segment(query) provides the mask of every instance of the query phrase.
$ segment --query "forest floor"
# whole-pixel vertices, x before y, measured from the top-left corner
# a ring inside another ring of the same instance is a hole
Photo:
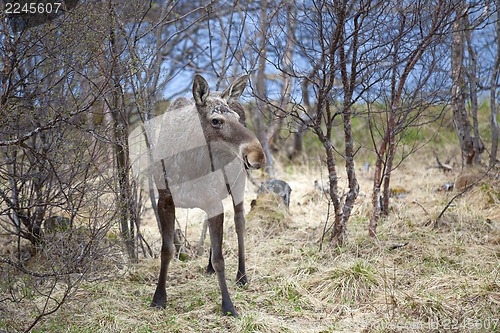
[[[328,210],[328,202],[314,186],[314,181],[324,184],[326,173],[310,163],[306,165],[278,167],[278,176],[292,186],[291,202],[289,211],[274,203],[265,207],[269,210],[254,214],[247,219],[246,247],[248,286],[241,288],[236,286],[237,244],[231,210],[226,213],[224,250],[228,283],[232,298],[240,317],[236,319],[224,316],[220,312],[221,299],[216,277],[204,275],[208,254],[208,238],[203,256],[196,255],[195,245],[198,241],[204,215],[195,210],[178,210],[177,217],[191,247],[189,260],[176,260],[171,264],[167,284],[167,306],[165,310],[156,310],[149,307],[155,287],[159,266],[159,258],[141,258],[137,264],[128,264],[113,278],[83,285],[59,311],[47,317],[35,328],[34,332],[385,332],[473,331],[482,332],[500,331],[500,180],[486,177],[466,193],[456,199],[437,224],[436,217],[458,192],[441,190],[443,184],[454,181],[459,174],[459,166],[446,173],[436,167],[434,158],[423,159],[420,153],[405,160],[393,174],[391,184],[395,195],[390,202],[390,216],[381,219],[376,240],[367,236],[369,215],[372,172],[357,168],[361,189],[348,225],[348,242],[344,248],[332,248],[328,243],[328,233],[320,246]],[[143,233],[155,252],[159,254],[160,238],[154,217],[150,209],[143,223]],[[256,197],[256,187],[249,183],[246,195],[246,211],[250,211],[250,201]],[[345,187],[347,178],[341,172],[340,184]]]

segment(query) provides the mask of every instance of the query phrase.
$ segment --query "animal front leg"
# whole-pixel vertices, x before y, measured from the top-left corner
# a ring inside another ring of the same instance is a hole
[[[234,216],[235,225],[238,241],[238,270],[237,274],[236,279],[237,284],[241,286],[248,284],[245,267],[245,250],[244,241],[245,225],[246,223],[244,213],[244,209],[243,202],[234,205],[235,218]]]
[[[223,229],[223,213],[209,218],[208,222],[209,226],[211,245],[211,257],[212,265],[217,275],[222,297],[222,310],[224,314],[236,317],[237,315],[230,297],[225,277],[225,266],[222,251]]]
[[[165,308],[166,304],[166,281],[169,264],[175,253],[174,239],[175,227],[175,208],[172,197],[167,190],[159,190],[158,211],[159,214],[162,239],[161,258],[161,266],[157,285],[151,305],[152,307]]]

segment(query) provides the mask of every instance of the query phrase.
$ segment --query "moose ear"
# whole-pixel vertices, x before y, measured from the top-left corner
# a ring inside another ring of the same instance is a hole
[[[221,98],[227,100],[225,101],[234,100],[238,100],[243,93],[248,81],[248,75],[245,75],[238,77],[228,88],[221,93]]]
[[[210,89],[208,84],[206,80],[200,75],[196,74],[194,78],[193,86],[192,91],[193,89],[193,96],[197,106],[204,106],[208,97],[210,93]]]

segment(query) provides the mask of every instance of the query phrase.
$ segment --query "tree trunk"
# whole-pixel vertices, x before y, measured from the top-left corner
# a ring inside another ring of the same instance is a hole
[[[380,194],[380,190],[382,185],[384,172],[384,163],[383,159],[385,155],[388,144],[389,138],[389,131],[387,127],[386,131],[379,148],[377,154],[377,160],[376,160],[373,186],[372,195],[372,213],[370,217],[369,228],[369,237],[376,237],[376,230],[380,216],[381,209]]]
[[[340,199],[338,195],[338,177],[336,171],[336,165],[333,146],[331,142],[331,138],[322,136],[319,138],[322,142],[327,156],[327,165],[329,184],[329,194],[334,206],[334,223],[332,232],[331,237],[331,244],[334,246],[343,246],[346,241],[346,225],[342,218],[342,213]]]
[[[382,200],[380,213],[384,216],[388,216],[389,214],[390,183],[390,179],[393,166],[394,157],[395,153],[395,140],[396,140],[394,132],[395,132],[395,113],[398,106],[393,105],[390,112],[388,126],[387,128],[389,136],[388,148],[386,156],[386,160],[385,171],[383,174],[383,183]]]
[[[466,98],[465,69],[463,64],[465,41],[464,35],[465,23],[465,19],[462,6],[458,6],[456,11],[457,17],[453,25],[453,39],[451,47],[451,67],[452,89],[451,95],[452,99],[453,116],[455,129],[458,137],[461,150],[462,160],[462,166],[467,165],[471,165],[473,161],[474,155],[472,140],[470,133],[470,125],[467,112],[465,105]]]
[[[118,201],[117,206],[119,223],[122,236],[130,259],[137,260],[135,229],[136,224],[135,219],[138,215],[134,213],[134,206],[132,200],[132,187],[129,175],[129,158],[128,135],[129,128],[128,119],[124,105],[123,92],[120,82],[120,75],[118,65],[119,59],[119,55],[117,51],[116,38],[113,24],[110,33],[110,51],[112,61],[110,71],[112,85],[111,100],[109,107],[113,123],[114,149],[117,169],[118,187]],[[111,19],[114,20],[114,13],[110,2],[110,9]]]
[[[267,43],[266,32],[268,27],[267,14],[267,0],[262,0],[260,8],[260,21],[261,25],[259,63],[259,68],[257,74],[256,92],[257,102],[257,112],[254,112],[254,120],[256,128],[256,135],[259,140],[260,141],[266,156],[266,161],[265,172],[271,176],[273,173],[273,162],[269,142],[268,132],[264,116],[267,115],[267,106],[265,101],[266,97],[265,73],[266,65]]]
[[[497,51],[496,55],[495,64],[492,75],[491,79],[490,102],[491,112],[490,123],[492,143],[489,163],[490,167],[494,166],[497,161],[497,155],[499,139],[498,111],[496,104],[496,85],[498,84],[498,80],[500,72],[500,10],[497,9],[500,8],[500,0],[496,0],[496,5],[497,11],[496,32]]]
[[[469,57],[470,61],[468,67],[467,73],[469,81],[469,87],[471,106],[471,111],[473,123],[473,131],[474,135],[472,139],[472,143],[474,152],[474,159],[473,159],[476,164],[481,162],[481,155],[482,151],[480,135],[479,136],[478,113],[478,108],[477,85],[477,68],[476,53],[472,44],[471,37],[471,32],[468,28],[465,33],[467,44]],[[468,22],[468,18],[464,19]]]
[[[131,214],[132,205],[131,194],[131,184],[129,174],[129,158],[127,137],[128,133],[128,125],[123,114],[124,110],[120,110],[119,93],[113,90],[111,113],[113,121],[115,157],[117,169],[118,187],[118,202],[117,206],[119,222],[121,233],[125,243],[128,255],[132,260],[137,258],[135,242],[135,223],[133,222],[135,214]],[[114,89],[119,89],[115,84]]]
[[[344,94],[342,115],[344,128],[345,158],[345,167],[347,174],[349,190],[342,208],[342,218],[338,226],[335,224],[332,236],[333,245],[343,245],[346,237],[346,226],[351,214],[353,206],[359,192],[359,185],[355,174],[354,155],[354,142],[352,132],[351,120],[352,102],[352,98],[356,81],[356,76],[352,73],[356,73],[357,62],[358,30],[359,26],[358,15],[354,20],[353,47],[352,45],[353,53],[350,71],[352,75],[349,75],[347,67],[346,53],[343,44],[339,49],[340,67],[342,79],[342,84],[344,88]]]
[[[350,217],[354,203],[359,193],[359,185],[355,174],[354,155],[354,142],[352,134],[351,117],[351,108],[349,107],[344,110],[343,118],[344,126],[345,155],[346,167],[349,189],[344,204],[342,212],[342,230],[345,235],[346,224]],[[336,241],[338,237],[335,233],[332,238]],[[344,234],[341,238],[345,238]]]

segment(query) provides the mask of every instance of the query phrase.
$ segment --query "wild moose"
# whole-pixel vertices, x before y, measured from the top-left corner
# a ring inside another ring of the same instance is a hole
[[[222,200],[231,194],[235,214],[234,218],[238,241],[238,260],[237,283],[242,285],[247,283],[245,268],[244,239],[245,222],[243,200],[246,175],[245,168],[259,168],[265,164],[265,156],[260,143],[254,134],[241,123],[238,114],[230,107],[236,103],[246,87],[248,76],[238,77],[224,92],[211,92],[207,82],[201,75],[195,75],[192,89],[193,99],[180,98],[173,103],[158,122],[145,125],[146,134],[150,139],[152,156],[154,181],[159,193],[158,208],[162,238],[161,257],[161,266],[157,285],[151,305],[155,307],[166,307],[166,278],[169,265],[174,255],[175,207],[190,208],[200,208],[207,213],[211,245],[211,257],[207,271],[216,271],[222,296],[222,312],[227,315],[237,316],[226,283],[222,248],[224,213]]]

